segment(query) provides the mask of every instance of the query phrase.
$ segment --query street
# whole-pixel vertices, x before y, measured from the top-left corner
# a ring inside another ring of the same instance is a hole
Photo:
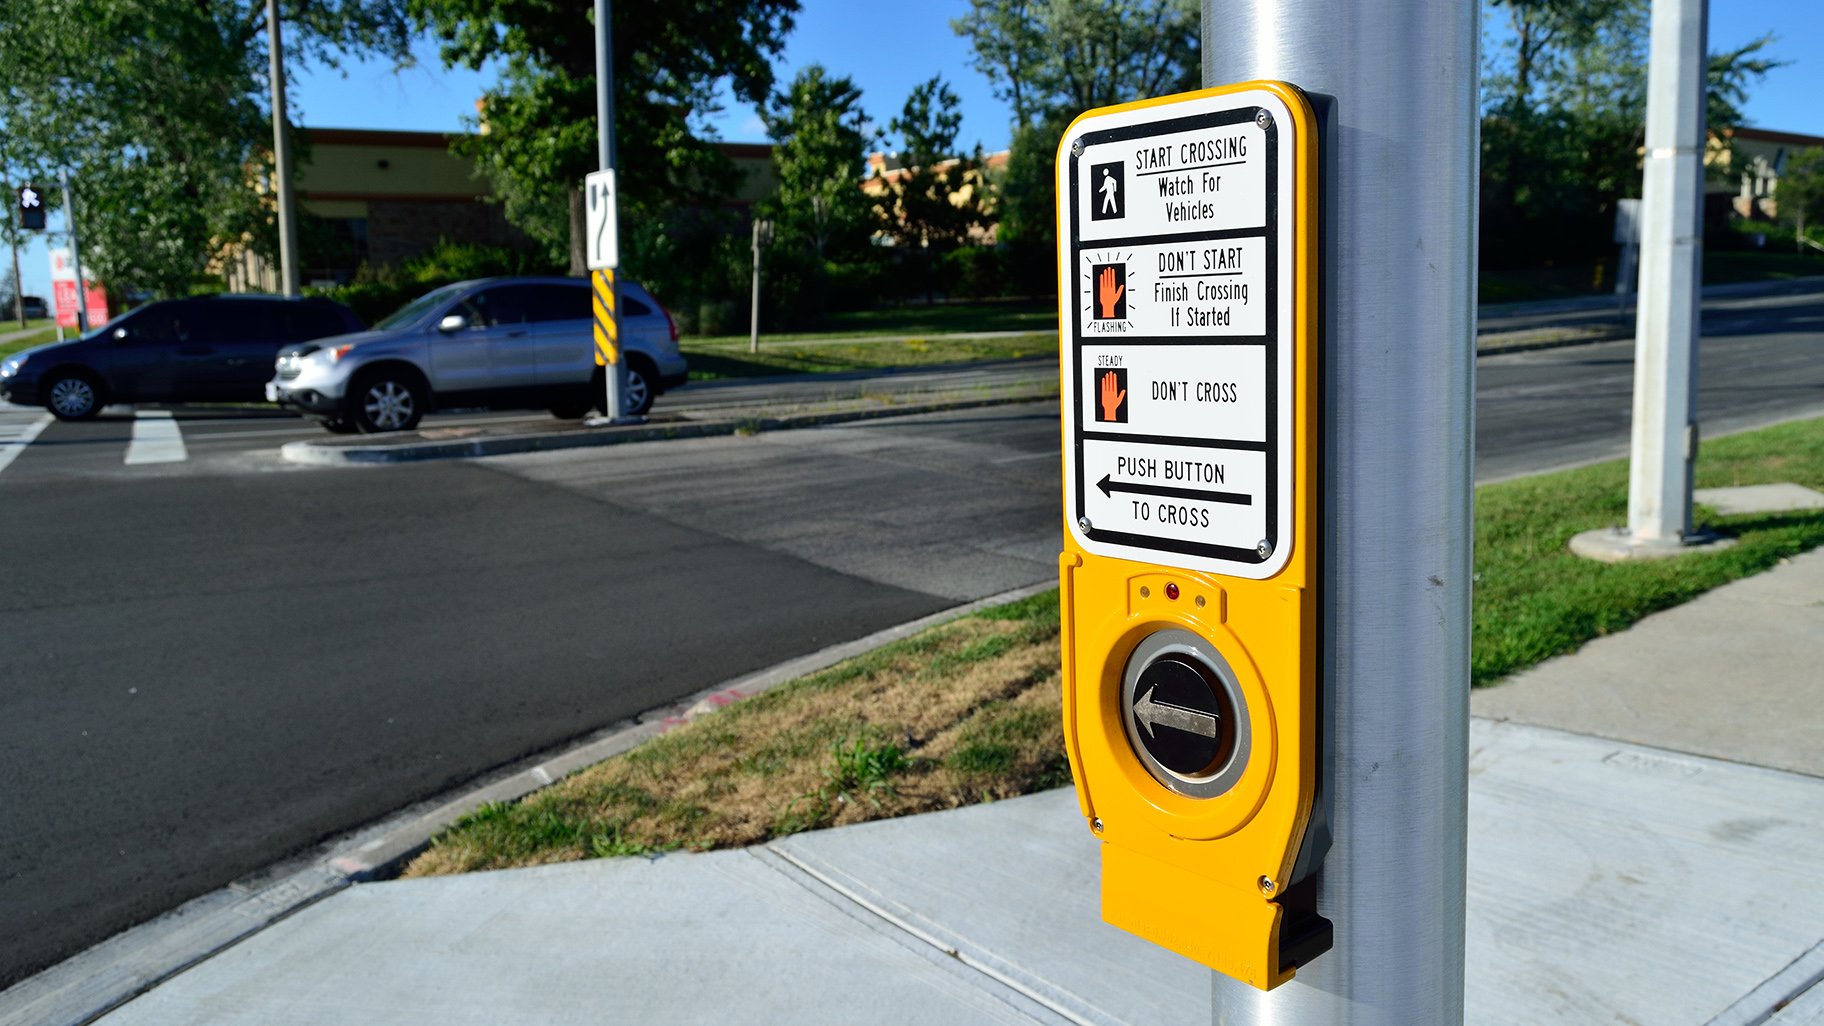
[[[1037,403],[883,420],[842,427],[413,465],[326,469],[282,462],[277,446],[323,433],[287,415],[199,409],[112,411],[94,423],[41,423],[42,410],[0,410],[0,443],[37,434],[0,452],[0,537],[7,556],[0,700],[0,771],[8,782],[0,871],[0,987],[197,895],[473,777],[722,680],[968,600],[1053,577],[1057,545],[1057,404]],[[1630,341],[1488,357],[1478,361],[1478,478],[1485,481],[1626,452],[1632,378]],[[1698,405],[1708,432],[1824,411],[1824,298],[1814,295],[1712,303]],[[545,417],[541,414],[455,414],[426,426]],[[691,388],[661,403],[709,401],[728,392]],[[811,397],[820,382],[787,384]]]

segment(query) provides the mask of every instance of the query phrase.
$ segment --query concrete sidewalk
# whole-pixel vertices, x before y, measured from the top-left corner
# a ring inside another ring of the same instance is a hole
[[[258,1023],[1068,1023],[1199,1024],[1211,1022],[1209,971],[1099,922],[1096,847],[1066,790],[989,805],[796,836],[753,849],[356,885],[300,911],[101,1018],[107,1026]],[[1817,1025],[1824,1018],[1824,835],[1824,707],[1815,699],[1824,663],[1824,550],[1653,617],[1474,697],[1470,765],[1467,1022],[1478,1024]]]

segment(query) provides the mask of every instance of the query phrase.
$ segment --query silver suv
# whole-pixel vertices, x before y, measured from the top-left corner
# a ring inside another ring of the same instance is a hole
[[[552,277],[483,279],[446,286],[420,297],[366,331],[287,346],[278,353],[274,378],[266,386],[267,399],[320,420],[333,433],[411,430],[431,408],[545,408],[561,418],[581,418],[603,401],[603,371],[595,365],[590,284],[582,279]],[[676,327],[663,307],[639,284],[619,282],[621,342],[628,372],[624,409],[644,414],[657,394],[684,383],[688,365],[678,350]]]

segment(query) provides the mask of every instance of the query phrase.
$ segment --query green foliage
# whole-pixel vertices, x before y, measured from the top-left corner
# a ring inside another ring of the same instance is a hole
[[[271,178],[265,5],[257,0],[61,0],[0,5],[0,133],[6,137],[12,175],[52,186],[59,169],[69,169],[82,236],[83,261],[114,294],[143,291],[163,296],[183,295],[222,245],[239,241],[270,257],[276,248],[273,206],[250,183]],[[401,11],[392,0],[294,0],[280,5],[287,52],[330,64],[371,54],[405,59],[409,41]],[[53,186],[46,198],[59,207],[63,197]]]
[[[942,285],[935,275],[938,257],[965,244],[993,223],[994,217],[979,146],[973,156],[957,156],[956,145],[961,119],[960,100],[939,74],[915,87],[898,116],[888,126],[902,141],[896,156],[901,167],[898,174],[888,176],[876,207],[881,231],[896,243],[905,260],[917,268],[917,283],[929,300]]]
[[[1036,123],[1015,128],[1009,158],[999,186],[1001,223],[998,242],[1008,251],[1007,261],[1011,269],[1008,286],[1015,294],[1040,297],[1055,297],[1057,288],[1055,177],[1057,145],[1073,115],[1058,109],[1048,113]]]
[[[976,69],[984,73],[997,94],[1014,109],[1017,129],[1063,112],[1072,116],[1090,108],[1193,89],[1200,85],[1201,0],[971,0],[970,13],[951,22],[954,30],[971,41]]]
[[[464,141],[458,150],[473,159],[505,206],[506,216],[579,274],[582,268],[580,185],[584,176],[598,167],[595,96],[594,30],[584,5],[554,5],[545,0],[404,0],[414,20],[440,38],[445,64],[477,68],[492,60],[505,63],[498,86],[484,97],[483,134]],[[734,185],[731,165],[712,144],[705,117],[715,110],[719,86],[727,81],[739,99],[759,103],[772,86],[771,60],[780,54],[799,0],[622,0],[612,6],[615,122],[622,225],[673,215],[678,207],[717,204]],[[654,278],[638,251],[624,256],[623,265],[635,277]]]
[[[987,77],[994,92],[1014,109],[1014,133],[1008,163],[996,185],[999,240],[1007,273],[1000,293],[1047,297],[1056,295],[1054,172],[1057,141],[1073,116],[1092,108],[1193,89],[1201,83],[1201,5],[1199,0],[971,0],[968,14],[951,22],[953,30],[971,42],[975,67]]]
[[[853,263],[870,261],[873,256],[868,250],[869,202],[859,188],[869,137],[859,89],[847,77],[832,78],[821,65],[813,64],[800,71],[786,90],[773,96],[761,113],[774,144],[773,157],[779,189],[760,205],[759,214],[773,222],[775,233],[768,272],[767,309],[785,312],[784,323],[814,327],[820,324],[829,304],[829,262]]]
[[[1483,78],[1481,181],[1481,264],[1486,269],[1601,259],[1609,254],[1617,199],[1640,194],[1639,150],[1643,146],[1650,20],[1648,0],[1487,0],[1486,23],[1507,23],[1503,46],[1494,49]],[[1773,40],[1767,36],[1734,51],[1710,56],[1708,128],[1717,139],[1741,121],[1740,108],[1751,86],[1778,64],[1756,55]]]
[[[430,250],[395,267],[365,268],[354,282],[322,288],[306,288],[306,294],[325,297],[346,305],[370,325],[433,289],[464,280],[501,275],[527,275],[561,273],[542,253],[476,244],[453,243],[445,239]]]
[[[1805,240],[1812,239],[1820,222],[1824,222],[1824,148],[1806,148],[1788,155],[1777,184],[1775,197],[1781,222],[1792,226],[1795,246],[1801,249],[1805,248]]]

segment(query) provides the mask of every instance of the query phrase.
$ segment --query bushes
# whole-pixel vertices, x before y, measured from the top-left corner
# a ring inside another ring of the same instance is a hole
[[[501,275],[563,274],[565,270],[552,264],[541,253],[504,247],[444,241],[430,250],[395,267],[363,268],[354,281],[343,285],[304,289],[305,293],[343,303],[370,326],[412,300],[436,288],[464,280]]]

